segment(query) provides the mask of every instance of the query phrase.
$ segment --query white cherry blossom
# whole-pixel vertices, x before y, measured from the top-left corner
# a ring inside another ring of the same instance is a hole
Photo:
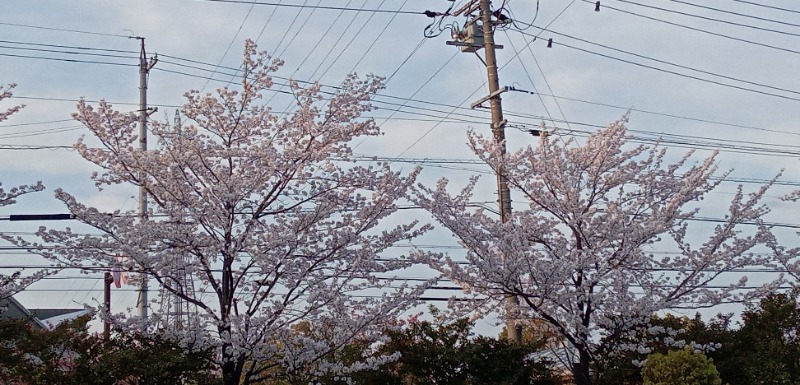
[[[501,146],[491,138],[469,133],[469,144],[476,154],[495,170],[503,170],[515,198],[528,206],[514,209],[507,223],[471,207],[475,178],[456,195],[448,191],[448,181],[443,179],[434,189],[421,185],[415,198],[468,249],[466,265],[441,256],[428,256],[428,262],[446,276],[478,296],[490,298],[472,310],[491,312],[505,309],[506,317],[543,320],[567,343],[576,384],[591,384],[590,365],[597,355],[622,347],[615,344],[632,331],[646,326],[652,314],[668,309],[706,307],[728,302],[745,300],[759,292],[742,290],[747,279],[720,279],[724,273],[744,266],[768,264],[767,258],[751,254],[755,247],[770,239],[769,229],[760,220],[767,210],[760,202],[768,186],[748,195],[739,188],[723,221],[712,227],[689,225],[696,216],[698,203],[721,182],[713,177],[717,171],[715,154],[694,164],[691,152],[670,164],[661,146],[633,145],[628,139],[624,120],[590,135],[583,144],[561,140],[557,135],[543,136],[538,144],[502,156]],[[519,298],[519,308],[508,308],[502,301],[510,295]],[[667,249],[675,251],[669,255],[650,253],[654,249]],[[705,231],[706,242],[695,241]]]
[[[378,335],[382,324],[416,303],[428,283],[413,287],[382,279],[413,263],[406,256],[384,255],[385,249],[423,234],[429,227],[413,222],[394,226],[382,225],[397,209],[396,200],[406,198],[419,170],[403,175],[383,163],[361,167],[351,162],[351,140],[380,134],[376,123],[361,116],[371,109],[370,98],[383,87],[381,78],[348,76],[334,96],[323,95],[317,83],[304,88],[292,81],[296,109],[284,117],[274,113],[261,99],[274,83],[270,74],[282,64],[260,53],[251,41],[246,46],[241,85],[206,94],[187,92],[180,126],[151,122],[153,145],[149,151],[139,151],[135,114],[118,112],[104,101],[95,106],[80,102],[75,118],[86,126],[103,146],[93,147],[85,140],[75,145],[81,155],[102,169],[92,177],[98,187],[125,183],[145,187],[151,209],[141,222],[134,212],[103,213],[80,202],[66,191],[57,190],[56,195],[77,219],[101,232],[102,236],[81,235],[70,230],[40,230],[41,243],[56,246],[55,251],[42,251],[47,257],[65,264],[111,266],[115,255],[126,255],[132,267],[145,272],[156,284],[200,309],[190,328],[158,331],[184,342],[187,347],[217,347],[217,362],[225,384],[247,384],[292,372],[340,374],[381,362],[340,365],[331,354],[356,337],[368,340]],[[325,338],[315,338],[295,329],[301,322],[326,330]],[[178,273],[186,271],[193,279],[196,291],[183,286]],[[153,314],[154,321],[166,315]]]

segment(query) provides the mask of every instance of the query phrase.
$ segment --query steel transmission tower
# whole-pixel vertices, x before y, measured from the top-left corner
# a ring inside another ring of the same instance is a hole
[[[191,324],[198,310],[196,306],[184,299],[184,297],[195,298],[195,288],[193,279],[191,273],[187,272],[186,266],[189,262],[185,251],[176,249],[173,255],[173,259],[170,264],[173,268],[171,273],[165,280],[160,293],[160,312],[162,325],[159,327],[171,327],[178,330],[186,328]],[[174,129],[179,130],[182,124],[180,112],[176,110],[173,122]]]

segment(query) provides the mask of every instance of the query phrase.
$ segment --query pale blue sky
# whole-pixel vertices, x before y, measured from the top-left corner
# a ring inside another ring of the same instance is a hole
[[[68,120],[78,98],[112,100],[122,110],[136,110],[138,40],[125,38],[132,34],[146,38],[148,54],[159,54],[160,61],[150,75],[149,102],[159,107],[154,119],[171,119],[184,91],[191,89],[211,90],[226,84],[240,60],[244,38],[258,38],[259,47],[279,55],[287,63],[278,75],[336,86],[349,71],[387,76],[398,70],[376,102],[378,123],[411,96],[414,100],[382,125],[386,136],[358,145],[357,153],[391,157],[472,159],[465,142],[467,127],[487,131],[488,112],[457,109],[444,123],[437,123],[457,106],[466,107],[485,94],[485,71],[477,57],[446,45],[450,32],[425,40],[423,30],[432,20],[418,13],[428,10],[443,12],[452,2],[425,0],[271,0],[275,3],[403,12],[362,12],[186,0],[138,0],[37,1],[5,0],[0,5],[0,83],[18,83],[15,93],[27,107],[0,127],[0,180],[6,186],[42,180],[49,190],[23,199],[17,207],[6,208],[0,215],[63,211],[51,194],[59,186],[106,210],[135,208],[134,190],[122,188],[98,194],[88,177],[92,167],[68,150],[13,150],[8,147],[70,145],[87,132]],[[800,150],[800,79],[797,75],[800,51],[800,6],[793,0],[764,0],[761,7],[736,0],[636,0],[604,0],[599,13],[592,2],[580,0],[505,1],[515,19],[535,25],[522,33],[513,29],[496,34],[497,43],[506,47],[498,53],[500,83],[542,94],[510,93],[502,95],[507,118],[514,125],[538,125],[545,116],[548,127],[557,126],[563,134],[585,135],[631,111],[630,127],[637,137],[662,137],[676,156],[703,140],[721,148],[720,168],[734,168],[733,178],[768,179],[785,169],[783,181],[800,182],[797,166]],[[102,297],[99,280],[63,280],[38,283],[33,289],[77,291],[31,291],[18,298],[28,306],[68,306]],[[777,201],[793,187],[777,185],[770,194],[771,221],[796,224],[797,205]],[[428,183],[444,175],[462,181],[468,172],[428,166],[422,178]],[[719,215],[735,184],[726,184],[707,204],[711,216]],[[529,134],[508,127],[509,148],[531,143]],[[31,231],[36,224],[0,222],[1,231]],[[493,177],[483,179],[480,190],[486,201],[493,201]],[[451,246],[455,241],[440,231],[423,242]],[[22,263],[27,257],[2,251],[0,264]],[[119,302],[133,307],[135,298],[132,293],[122,292]],[[271,104],[281,112],[289,102],[279,95]],[[790,230],[785,230],[787,243],[797,243]],[[464,18],[449,18],[446,23],[462,23]],[[423,216],[410,210],[403,217]],[[545,47],[551,37],[553,48]]]

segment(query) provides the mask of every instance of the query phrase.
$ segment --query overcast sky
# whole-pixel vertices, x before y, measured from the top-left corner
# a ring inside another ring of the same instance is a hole
[[[386,88],[374,102],[379,109],[372,113],[385,132],[383,137],[357,144],[357,154],[410,158],[410,163],[397,163],[396,167],[409,169],[417,159],[474,159],[464,143],[469,128],[488,133],[488,111],[468,109],[471,103],[487,94],[485,69],[477,56],[447,45],[450,30],[426,39],[422,31],[435,20],[440,25],[463,24],[465,18],[430,19],[423,11],[445,12],[453,2],[442,0],[284,0],[232,1],[150,0],[40,1],[6,0],[0,4],[0,83],[17,83],[16,100],[2,104],[24,103],[26,108],[0,126],[0,179],[5,187],[42,180],[48,191],[26,197],[0,214],[64,212],[51,193],[59,186],[104,210],[136,210],[133,188],[98,193],[89,178],[92,168],[73,151],[64,149],[25,149],[29,147],[69,146],[88,131],[69,119],[78,98],[106,99],[125,111],[137,110],[139,41],[128,36],[144,36],[148,55],[160,58],[150,75],[148,100],[158,108],[153,119],[172,119],[186,89],[211,90],[228,84],[240,62],[245,38],[256,40],[260,48],[286,61],[278,75],[335,86],[350,72],[390,77]],[[800,183],[797,167],[800,156],[800,3],[790,0],[603,0],[598,13],[592,0],[495,1],[494,6],[519,23],[496,33],[501,84],[528,91],[503,93],[509,148],[534,143],[526,130],[542,123],[564,138],[582,137],[630,112],[630,130],[641,141],[659,137],[676,157],[695,147],[698,161],[713,147],[721,151],[718,164],[736,179],[770,179],[783,170],[782,184],[770,192],[771,221],[797,225],[796,206],[777,200]],[[102,298],[100,279],[66,280],[42,282],[18,297],[29,307],[75,307]],[[428,165],[422,178],[427,184],[444,175],[461,182],[470,172],[461,169],[487,170],[479,165],[449,164],[445,168]],[[713,196],[711,215],[719,214],[737,184],[727,182]],[[0,251],[0,265],[35,263],[18,252]],[[31,232],[38,224],[0,222],[0,231]],[[486,201],[494,201],[492,176],[482,179],[481,192]],[[455,245],[445,232],[425,241],[435,245]],[[118,303],[135,306],[135,293],[119,291]],[[279,94],[271,103],[276,111],[284,111],[289,102]],[[403,217],[422,215],[410,209]],[[67,278],[78,275],[73,271],[60,274]]]

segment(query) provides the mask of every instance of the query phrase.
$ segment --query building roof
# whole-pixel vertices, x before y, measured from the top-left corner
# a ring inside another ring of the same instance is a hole
[[[82,307],[77,309],[28,309],[34,316],[41,320],[44,320],[76,312],[80,312],[84,310]]]
[[[78,317],[90,313],[84,309],[28,309],[12,297],[0,299],[0,319],[29,319],[33,326],[40,329],[51,329],[62,322],[74,319]]]

